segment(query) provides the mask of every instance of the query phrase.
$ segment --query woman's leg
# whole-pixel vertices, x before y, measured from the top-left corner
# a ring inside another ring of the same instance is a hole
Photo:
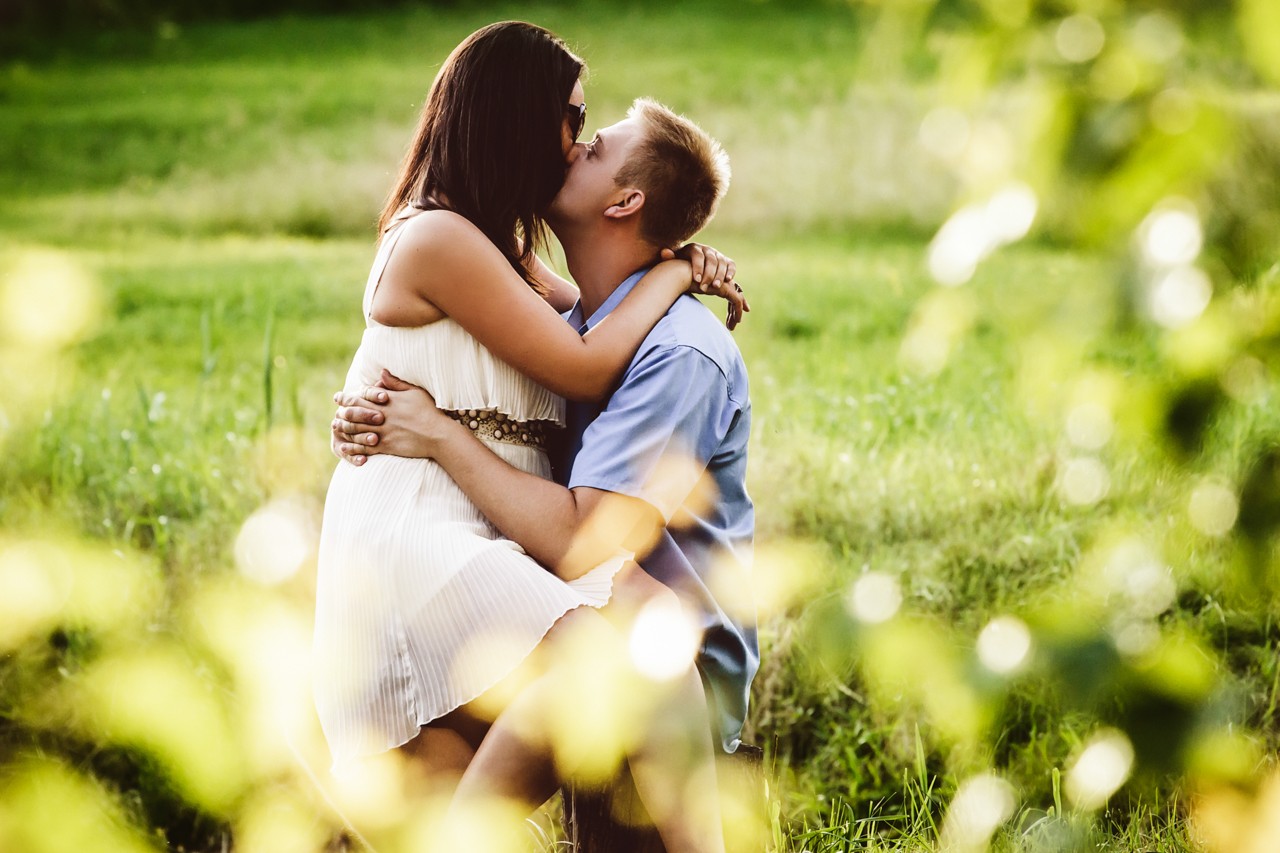
[[[545,733],[545,716],[554,703],[558,672],[554,671],[560,649],[583,624],[602,618],[590,607],[581,607],[562,616],[548,632],[533,656],[510,680],[527,682],[506,703],[478,746],[455,792],[454,804],[503,798],[521,805],[531,812],[552,797],[562,782],[556,769],[553,750]],[[493,703],[489,697],[484,697],[475,704],[492,709]],[[502,694],[511,691],[507,685],[501,685],[492,692]]]
[[[461,813],[479,802],[503,797],[532,811],[548,799],[561,784],[544,721],[555,706],[557,685],[563,674],[557,671],[557,647],[572,642],[585,621],[606,619],[624,630],[637,610],[655,597],[675,595],[632,563],[616,578],[614,598],[602,613],[582,607],[559,620],[543,643],[548,672],[528,685],[497,718],[456,788],[454,807]],[[696,669],[692,668],[675,682],[653,686],[663,694],[641,733],[638,747],[628,756],[639,796],[650,813],[669,853],[723,853],[724,845],[719,809],[710,722],[704,690]]]
[[[553,796],[561,784],[549,742],[537,734],[542,714],[554,699],[548,693],[554,688],[551,678],[542,677],[529,684],[497,718],[458,783],[453,800],[455,808],[500,799],[519,805],[523,811],[531,813]]]
[[[458,784],[487,733],[491,723],[468,712],[467,708],[459,708],[420,728],[418,735],[399,748],[417,777],[415,787],[428,796],[452,797]]]
[[[720,811],[711,720],[705,690],[697,669],[691,665],[683,675],[662,686],[664,692],[649,721],[638,748],[628,758],[637,793],[651,815],[668,853],[724,853],[725,847]],[[657,598],[668,598],[677,605],[676,594],[633,563],[621,575],[610,609],[621,611],[625,621],[646,604]]]

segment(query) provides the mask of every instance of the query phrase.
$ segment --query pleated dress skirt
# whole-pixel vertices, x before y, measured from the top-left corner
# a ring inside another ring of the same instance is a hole
[[[555,621],[573,608],[606,604],[622,556],[569,583],[559,579],[494,529],[437,463],[423,460],[372,455],[361,468],[342,463],[334,474],[325,508],[317,592],[314,682],[318,713],[336,766],[401,745],[415,736],[421,726],[478,697],[512,671],[530,654]],[[546,477],[545,456],[530,448],[496,444],[491,449],[519,467]]]

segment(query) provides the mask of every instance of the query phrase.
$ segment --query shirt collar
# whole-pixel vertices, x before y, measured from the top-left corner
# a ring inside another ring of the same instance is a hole
[[[574,306],[565,318],[583,335],[599,323],[614,310],[650,269],[646,267],[633,273],[617,286],[596,311],[584,323],[582,305],[580,299]]]

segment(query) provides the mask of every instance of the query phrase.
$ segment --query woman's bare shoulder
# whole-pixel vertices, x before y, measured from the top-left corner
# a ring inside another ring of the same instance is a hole
[[[486,249],[499,254],[498,250],[479,228],[464,216],[450,210],[434,209],[411,214],[403,226],[404,230],[397,247],[404,246],[413,254],[424,250],[449,256],[461,252],[473,252]]]
[[[447,314],[435,304],[434,297],[444,281],[454,274],[458,258],[465,255],[473,257],[485,251],[481,243],[491,245],[474,225],[458,214],[444,210],[405,211],[392,222],[401,229],[372,301],[371,316],[375,322],[386,326],[419,327],[443,319]]]
[[[413,214],[404,224],[373,300],[372,317],[382,325],[413,326],[425,325],[452,313],[452,305],[462,294],[499,287],[508,277],[520,282],[497,247],[471,222],[459,214],[445,210],[428,210]]]
[[[388,273],[425,298],[432,300],[441,295],[441,288],[453,292],[462,281],[486,291],[515,286],[525,287],[523,280],[514,272],[503,254],[479,228],[463,216],[448,210],[430,210],[419,213],[406,223],[388,265]]]

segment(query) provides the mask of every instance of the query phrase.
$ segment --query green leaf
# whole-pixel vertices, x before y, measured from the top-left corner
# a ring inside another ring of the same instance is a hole
[[[1236,18],[1247,58],[1258,73],[1273,84],[1280,84],[1280,5],[1273,0],[1239,0]]]

